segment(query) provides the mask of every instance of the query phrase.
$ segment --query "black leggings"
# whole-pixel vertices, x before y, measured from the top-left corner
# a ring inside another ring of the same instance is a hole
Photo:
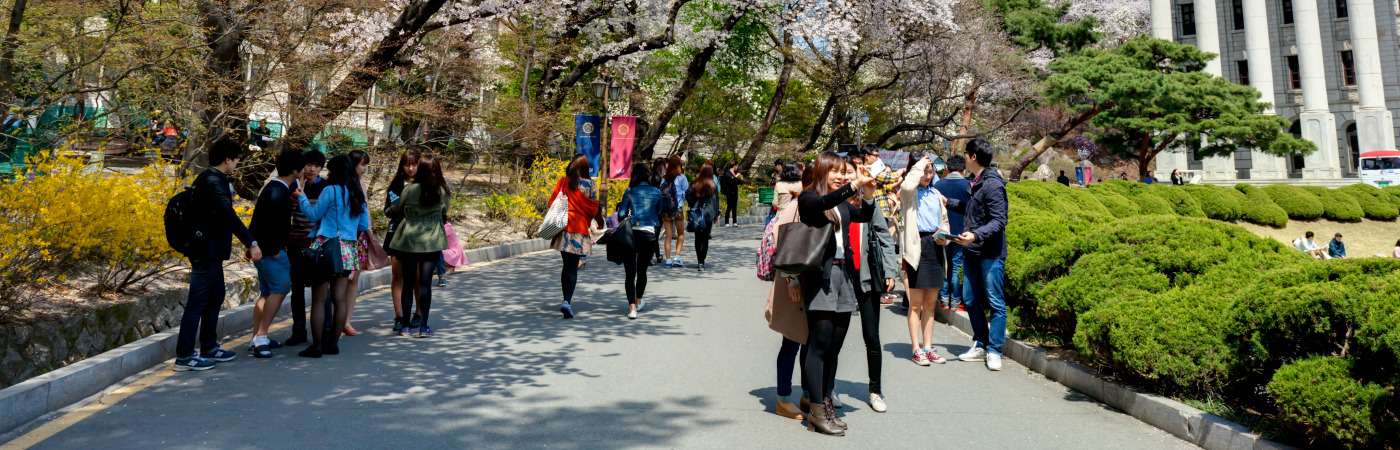
[[[797,365],[799,354],[802,356],[802,360],[805,364],[806,358],[806,353],[804,348],[797,342],[784,337],[780,349],[776,362],[777,366],[777,394],[781,397],[786,397],[791,395],[792,391],[792,377],[794,370]],[[806,391],[805,379],[802,379],[803,385]]]
[[[404,320],[408,320],[413,317],[413,308],[416,302],[420,326],[428,326],[432,295],[432,278],[435,273],[436,266],[441,258],[441,252],[429,253],[406,253],[400,254],[403,292],[402,293],[402,309]]]
[[[697,256],[697,262],[700,264],[704,264],[708,254],[711,235],[711,230],[704,229],[700,229],[693,233],[694,237],[694,244]]]
[[[624,259],[623,263],[625,274],[624,286],[629,304],[637,304],[643,296],[647,283],[647,270],[651,263],[652,257],[658,245],[656,234],[647,231],[633,230],[633,243],[637,246],[632,256]]]
[[[881,394],[881,371],[882,353],[879,335],[879,316],[881,311],[879,298],[881,294],[875,293],[865,293],[859,304],[859,312],[868,368],[869,384],[869,391],[874,394]]]
[[[838,357],[849,326],[851,314],[827,311],[815,311],[807,310],[809,336],[807,345],[801,350],[808,354],[804,357],[803,384],[809,402],[819,404],[833,394]]]
[[[738,195],[726,195],[725,198],[726,209],[724,215],[724,224],[737,223]]]
[[[571,303],[573,298],[577,282],[578,272],[578,268],[582,255],[579,255],[566,252],[560,252],[562,257],[563,265],[561,273],[561,283],[564,303]]]

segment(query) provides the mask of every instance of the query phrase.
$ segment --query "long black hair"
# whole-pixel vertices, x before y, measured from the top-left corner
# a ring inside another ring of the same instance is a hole
[[[438,206],[450,192],[444,177],[440,161],[431,154],[423,154],[418,159],[418,168],[414,178],[413,183],[421,185],[421,198],[424,206]]]
[[[419,165],[420,153],[415,150],[409,150],[402,153],[394,175],[388,187],[388,191],[400,195],[405,185],[409,182],[405,168],[411,164],[415,166]]]
[[[359,177],[356,170],[357,165],[351,155],[337,155],[328,162],[329,174],[327,181],[329,185],[339,185],[348,193],[351,215],[358,215],[363,213],[365,209],[365,195],[362,189]]]
[[[632,167],[631,178],[629,188],[634,188],[643,183],[652,183],[652,173],[649,166],[643,162],[634,163]]]

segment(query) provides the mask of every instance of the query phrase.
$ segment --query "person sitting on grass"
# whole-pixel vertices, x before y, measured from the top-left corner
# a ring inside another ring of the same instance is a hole
[[[1346,258],[1346,249],[1342,239],[1343,237],[1341,233],[1336,233],[1333,240],[1329,241],[1328,252],[1329,258]]]
[[[1319,248],[1313,239],[1315,235],[1312,231],[1306,231],[1304,237],[1293,240],[1295,248],[1318,259],[1327,259],[1326,249]]]

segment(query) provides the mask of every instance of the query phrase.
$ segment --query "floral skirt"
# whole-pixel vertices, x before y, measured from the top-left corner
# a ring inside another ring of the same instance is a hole
[[[586,233],[579,233],[563,232],[556,236],[551,242],[551,248],[561,252],[587,256],[591,253],[594,241],[591,235]]]
[[[333,269],[329,272],[342,276],[348,276],[361,267],[357,242],[340,239],[335,240],[339,245],[339,261],[331,261]],[[310,247],[312,251],[318,251],[330,240],[325,237],[317,237]]]

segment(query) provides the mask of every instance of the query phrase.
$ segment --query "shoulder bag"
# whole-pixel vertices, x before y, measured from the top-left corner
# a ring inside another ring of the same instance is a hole
[[[825,258],[826,244],[833,234],[833,229],[831,224],[815,227],[799,222],[795,222],[781,225],[778,232],[779,236],[773,258],[773,269],[782,273],[793,274],[811,271],[820,270]]]
[[[553,238],[563,232],[567,224],[568,204],[566,192],[561,191],[555,199],[547,211],[536,233],[536,237],[548,240]]]

